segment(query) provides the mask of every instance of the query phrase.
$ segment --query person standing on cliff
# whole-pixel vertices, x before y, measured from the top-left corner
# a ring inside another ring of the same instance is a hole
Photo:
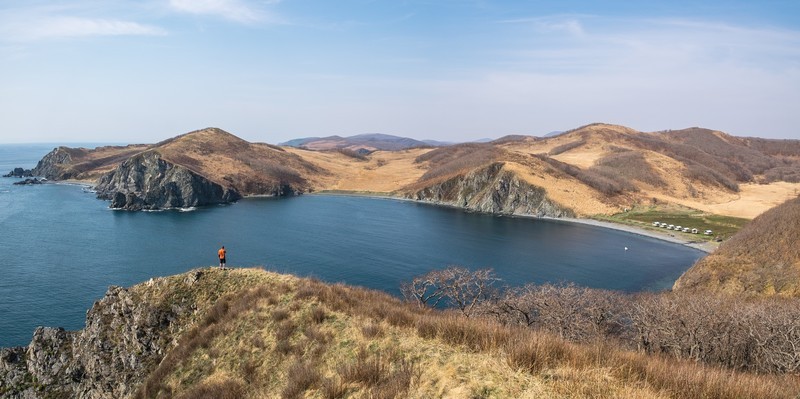
[[[219,262],[219,267],[220,269],[224,269],[226,265],[226,255],[227,251],[223,245],[218,251]]]

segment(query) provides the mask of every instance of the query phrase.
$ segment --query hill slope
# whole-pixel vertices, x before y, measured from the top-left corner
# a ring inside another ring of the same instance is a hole
[[[156,144],[121,147],[105,147],[94,150],[59,148],[45,157],[33,173],[53,179],[79,179],[96,183],[101,198],[110,199],[113,207],[129,209],[159,209],[231,202],[249,195],[285,195],[324,190],[361,192],[409,198],[497,213],[525,213],[543,216],[584,216],[617,214],[627,209],[676,205],[715,214],[751,218],[791,197],[800,189],[800,141],[738,138],[719,132],[697,128],[648,134],[620,126],[592,124],[553,137],[509,136],[487,143],[469,143],[437,148],[414,148],[399,150],[376,150],[367,154],[353,150],[382,148],[377,142],[391,143],[386,148],[406,148],[403,139],[384,135],[353,136],[360,144],[353,147],[328,137],[320,150],[249,143],[219,129],[211,128],[188,133]],[[489,173],[499,167],[501,174]]]
[[[798,385],[791,378],[760,376],[697,366],[690,362],[662,359],[621,350],[605,344],[579,345],[524,328],[506,327],[485,319],[469,319],[449,313],[422,309],[378,292],[250,269],[227,270],[199,269],[180,275],[155,279],[127,289],[114,287],[88,311],[86,328],[72,333],[57,329],[38,329],[29,347],[2,349],[0,360],[0,396],[11,398],[36,397],[151,398],[254,398],[271,397],[294,398],[441,397],[530,398],[630,397],[645,398],[694,397],[793,397]]]
[[[675,291],[708,290],[754,296],[768,296],[773,295],[795,297],[800,297],[800,231],[800,197],[788,201],[764,213],[753,220],[712,254],[700,260],[677,280],[674,286]]]

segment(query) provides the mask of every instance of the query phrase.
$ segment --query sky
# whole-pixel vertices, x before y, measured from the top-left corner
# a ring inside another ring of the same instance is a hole
[[[383,133],[422,139],[465,141],[515,134],[540,135],[597,122],[619,124],[645,132],[700,126],[740,136],[800,139],[800,0],[727,1],[567,0],[556,1],[426,0],[127,0],[22,1],[0,0],[0,143],[59,142],[152,143],[196,129],[218,127],[251,141],[276,143],[299,137]]]

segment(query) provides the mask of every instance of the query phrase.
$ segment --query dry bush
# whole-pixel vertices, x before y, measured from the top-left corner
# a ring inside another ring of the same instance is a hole
[[[323,323],[327,317],[327,313],[324,309],[317,307],[316,307],[312,309],[311,314],[311,321],[317,324]]]
[[[491,314],[504,323],[518,324],[532,328],[547,331],[563,338],[579,342],[589,342],[599,338],[620,335],[625,323],[623,312],[627,305],[624,296],[616,292],[580,287],[571,283],[564,285],[554,285],[548,284],[540,285],[530,284],[520,287],[507,289],[499,300],[491,304],[485,313]]]
[[[592,169],[584,170],[580,168],[557,160],[538,153],[535,157],[547,163],[557,171],[573,177],[590,187],[606,195],[611,196],[621,194],[626,191],[635,191],[636,187],[622,177],[614,173],[610,173],[604,170]]]
[[[506,154],[502,149],[490,144],[474,143],[467,143],[451,146],[438,148],[422,155],[418,156],[415,160],[416,163],[429,162],[429,168],[418,181],[424,181],[446,176],[451,176],[471,170],[499,160]]]
[[[363,347],[359,352],[354,361],[341,365],[337,370],[343,381],[348,382],[359,382],[369,386],[375,385],[387,374],[389,368],[387,362],[378,354],[371,356]]]
[[[283,308],[279,308],[272,311],[270,314],[273,321],[278,322],[285,320],[289,318],[290,314],[288,310]]]
[[[327,378],[323,379],[320,389],[323,399],[339,399],[344,398],[347,392],[347,386],[338,378]]]
[[[416,277],[412,281],[401,286],[401,291],[406,300],[415,302],[420,306],[428,306],[435,307],[441,304],[453,306],[458,309],[467,317],[472,316],[480,307],[482,303],[493,300],[497,295],[497,290],[494,284],[499,280],[490,269],[486,269],[471,271],[463,267],[451,266],[445,269],[432,271],[422,276]]]
[[[383,336],[384,332],[383,328],[379,324],[375,323],[370,323],[362,326],[361,331],[365,338],[373,338]]]
[[[245,395],[245,388],[243,384],[238,381],[229,379],[219,382],[208,382],[194,385],[176,397],[176,399],[239,399]]]
[[[337,152],[348,157],[355,159],[359,161],[366,161],[370,158],[364,153],[354,150],[347,148],[340,148],[335,150]]]
[[[298,360],[288,367],[286,385],[281,393],[281,397],[287,399],[301,398],[307,390],[311,389],[319,385],[322,376],[315,365]]]
[[[645,159],[642,153],[623,149],[620,149],[616,152],[606,156],[597,161],[595,167],[591,168],[606,176],[609,174],[620,176],[628,180],[636,180],[654,186],[663,186],[665,182]]]
[[[585,140],[581,139],[576,141],[560,145],[553,148],[548,152],[548,155],[551,156],[557,155],[582,146],[586,144]]]

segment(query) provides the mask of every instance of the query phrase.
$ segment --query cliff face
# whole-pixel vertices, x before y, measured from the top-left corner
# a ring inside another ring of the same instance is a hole
[[[45,177],[52,180],[61,180],[73,178],[73,174],[69,172],[69,167],[73,162],[71,154],[66,147],[58,147],[46,155],[38,162],[36,167],[31,170],[31,175]]]
[[[111,207],[129,210],[139,210],[181,208],[224,203],[238,200],[242,197],[236,190],[214,183],[184,167],[167,162],[156,151],[149,151],[137,155],[122,162],[116,169],[101,177],[96,187],[98,198],[111,200]]]
[[[496,162],[487,166],[424,188],[405,194],[406,198],[443,205],[453,206],[475,211],[499,214],[533,215],[540,217],[574,217],[574,212],[555,203],[548,198],[544,189],[530,184],[522,180],[512,172],[504,169],[502,162]]]
[[[103,299],[95,303],[87,313],[86,327],[82,330],[72,332],[59,328],[37,327],[30,344],[26,347],[0,349],[0,398],[119,398],[129,396],[158,363],[170,346],[174,336],[196,310],[195,302],[168,302],[163,294],[154,295],[158,300],[142,296],[142,290],[110,287]],[[180,283],[186,286],[181,292],[191,292],[191,286],[203,273],[197,271]],[[166,286],[165,280],[149,284]],[[153,287],[151,294],[159,291],[159,287]]]

